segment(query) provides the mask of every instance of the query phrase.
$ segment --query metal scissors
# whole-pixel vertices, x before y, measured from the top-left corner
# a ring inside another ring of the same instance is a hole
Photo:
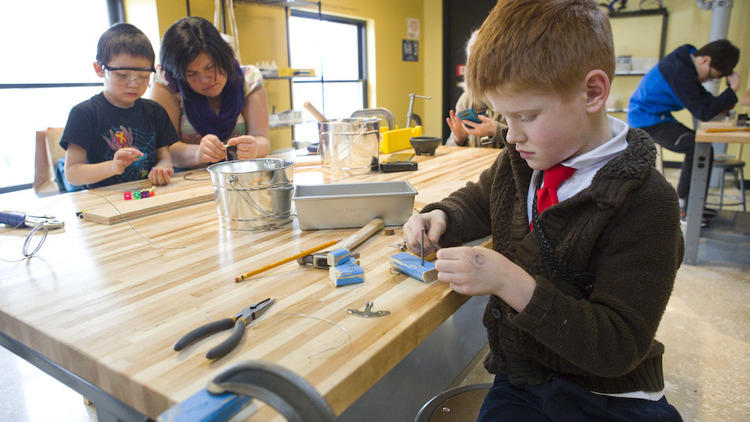
[[[37,253],[46,239],[48,229],[64,228],[64,221],[56,219],[54,216],[44,215],[35,216],[26,214],[18,211],[0,211],[0,222],[13,229],[24,227],[31,227],[32,229],[27,236],[24,243],[22,251],[24,257],[29,258]],[[29,243],[36,232],[43,229],[42,237],[35,249],[29,253],[28,251]]]
[[[205,355],[207,359],[218,359],[226,355],[238,345],[244,334],[246,327],[252,325],[276,300],[272,298],[271,297],[243,309],[233,316],[205,324],[187,333],[175,343],[173,347],[175,351],[179,351],[196,341],[215,333],[233,328],[231,335],[222,342],[208,351]]]

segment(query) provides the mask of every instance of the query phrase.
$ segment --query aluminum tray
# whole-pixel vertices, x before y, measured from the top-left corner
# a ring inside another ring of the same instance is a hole
[[[407,181],[392,181],[387,182],[311,185],[296,185],[293,198],[297,212],[300,229],[306,230],[362,227],[374,218],[379,217],[383,219],[386,225],[403,225],[412,214],[417,190]]]

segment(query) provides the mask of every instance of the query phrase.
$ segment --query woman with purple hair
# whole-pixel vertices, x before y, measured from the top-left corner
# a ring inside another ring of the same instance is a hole
[[[259,69],[251,65],[241,67],[235,58],[231,47],[209,21],[199,17],[187,17],[179,20],[168,29],[163,37],[160,52],[161,65],[151,89],[150,97],[164,107],[179,135],[179,141],[172,145],[170,150],[175,167],[190,168],[227,159],[250,159],[267,155],[270,149],[267,100]],[[236,145],[236,157],[227,156],[227,148]]]

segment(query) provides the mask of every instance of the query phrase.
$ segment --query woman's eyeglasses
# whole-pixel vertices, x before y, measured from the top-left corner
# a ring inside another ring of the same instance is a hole
[[[112,67],[107,65],[101,64],[102,68],[110,73],[110,79],[113,84],[121,86],[128,86],[133,80],[138,84],[147,83],[150,79],[151,73],[155,72],[155,68],[119,67]]]

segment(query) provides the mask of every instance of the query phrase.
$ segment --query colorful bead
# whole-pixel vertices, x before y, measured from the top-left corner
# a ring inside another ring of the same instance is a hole
[[[130,200],[132,199],[132,195],[131,192],[127,191],[123,193],[124,199],[125,200]]]
[[[140,191],[133,191],[132,193],[133,199],[139,199],[141,198],[140,193]]]

